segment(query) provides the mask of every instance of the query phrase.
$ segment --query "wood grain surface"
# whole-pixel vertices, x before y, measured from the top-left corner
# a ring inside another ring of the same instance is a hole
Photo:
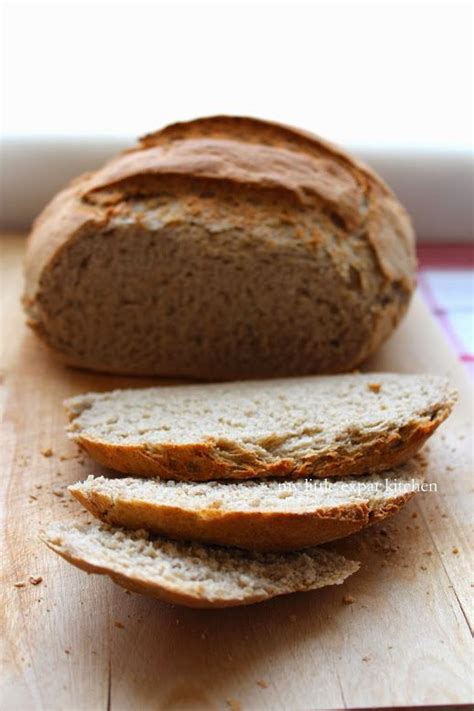
[[[437,484],[437,491],[418,495],[397,518],[334,545],[339,551],[362,562],[361,569],[342,586],[277,599],[251,607],[214,611],[189,611],[124,591],[106,578],[83,574],[52,553],[38,539],[38,530],[52,520],[77,518],[85,515],[64,489],[67,485],[100,469],[79,453],[66,437],[62,399],[85,390],[149,384],[150,380],[97,375],[61,367],[26,328],[19,304],[23,239],[12,236],[2,238],[2,402],[4,414],[1,451],[3,643],[2,708],[8,710],[80,711],[182,709],[294,709],[470,703],[474,699],[470,671],[472,656],[472,569],[470,528],[472,504],[472,384],[418,297],[403,325],[369,365],[369,369],[447,374],[460,391],[460,401],[452,417],[438,431],[427,446],[429,480]],[[37,585],[29,581],[31,576],[43,578]],[[343,602],[345,594],[353,597],[351,605]]]

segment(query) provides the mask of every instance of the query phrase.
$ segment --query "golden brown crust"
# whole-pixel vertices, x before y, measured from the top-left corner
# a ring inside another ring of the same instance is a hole
[[[160,477],[178,480],[205,481],[221,479],[246,479],[266,477],[286,477],[290,478],[352,476],[387,470],[405,462],[413,456],[449,414],[453,403],[446,403],[430,416],[411,423],[400,430],[382,434],[349,450],[343,446],[321,453],[316,453],[302,461],[287,458],[267,463],[246,450],[241,452],[224,451],[215,441],[185,445],[166,444],[157,446],[112,444],[74,432],[73,438],[91,457],[104,466],[125,473],[149,477]]]
[[[414,257],[414,235],[408,216],[383,181],[365,166],[334,146],[314,135],[286,126],[244,117],[217,116],[169,126],[142,139],[138,146],[117,156],[96,173],[81,176],[52,200],[35,223],[30,237],[26,262],[26,288],[24,300],[31,319],[35,321],[34,305],[43,271],[57,258],[63,247],[84,234],[96,231],[107,225],[115,205],[125,205],[127,197],[138,192],[147,194],[163,187],[170,180],[185,180],[188,187],[195,181],[212,181],[217,184],[231,183],[242,189],[279,194],[302,205],[314,205],[326,212],[347,230],[362,230],[373,249],[380,269],[387,280],[398,282],[409,292],[413,287]]]
[[[86,197],[93,198],[95,193],[101,190],[123,190],[127,194],[154,194],[166,185],[166,180],[182,177],[210,182],[229,183],[241,189],[278,192],[301,205],[319,205],[321,201],[333,209],[350,228],[357,228],[362,220],[359,208],[363,193],[354,176],[348,171],[326,158],[315,158],[281,148],[255,144],[251,145],[237,141],[208,138],[201,138],[175,142],[166,148],[159,146],[136,152],[123,154],[107,165],[94,176],[88,186]]]
[[[79,502],[97,518],[111,525],[133,529],[144,529],[160,535],[180,540],[189,540],[253,550],[273,552],[286,552],[314,546],[353,534],[365,527],[394,514],[413,496],[412,492],[395,497],[376,509],[370,509],[365,502],[353,503],[305,513],[240,511],[232,512],[206,508],[200,511],[192,511],[173,506],[148,503],[144,501],[131,501],[92,490],[86,493],[73,487],[71,492]]]
[[[382,271],[388,279],[398,280],[408,288],[413,288],[413,275],[416,264],[414,249],[414,233],[410,218],[385,182],[366,165],[332,143],[310,132],[275,122],[265,121],[249,117],[210,116],[183,123],[176,123],[140,138],[140,146],[147,148],[162,145],[166,146],[172,141],[211,135],[225,139],[234,137],[250,143],[262,142],[266,144],[304,153],[333,162],[354,180],[368,205],[368,215],[366,221],[366,236],[373,248]],[[382,234],[378,231],[381,226]]]
[[[392,195],[391,191],[381,178],[374,173],[369,167],[362,163],[333,143],[310,132],[291,126],[272,121],[245,116],[214,115],[195,119],[185,122],[178,122],[169,125],[160,130],[141,137],[137,148],[132,148],[130,152],[159,145],[166,145],[173,141],[189,137],[197,138],[212,135],[218,138],[232,138],[251,143],[261,142],[267,145],[279,145],[295,151],[300,151],[317,155],[322,154],[335,160],[349,169],[355,169],[366,178],[375,182],[379,185],[382,192]]]

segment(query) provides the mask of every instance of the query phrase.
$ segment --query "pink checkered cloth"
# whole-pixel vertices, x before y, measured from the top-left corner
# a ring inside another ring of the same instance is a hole
[[[418,286],[428,305],[440,324],[448,340],[460,359],[474,378],[474,246],[457,244],[452,245],[442,244],[421,244],[417,248],[419,264]]]

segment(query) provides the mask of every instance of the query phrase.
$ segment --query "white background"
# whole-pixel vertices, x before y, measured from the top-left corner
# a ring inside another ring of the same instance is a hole
[[[417,2],[329,3],[270,2],[164,3],[26,3],[18,1],[3,4],[3,75],[2,128],[4,136],[41,135],[102,135],[131,137],[157,128],[167,122],[213,113],[250,114],[303,126],[345,145],[465,149],[472,144],[472,5],[468,2]]]

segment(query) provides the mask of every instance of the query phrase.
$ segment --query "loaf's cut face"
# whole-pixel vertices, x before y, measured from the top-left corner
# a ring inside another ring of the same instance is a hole
[[[316,137],[291,128],[254,119],[219,116],[173,125],[140,140],[138,146],[116,157],[97,172],[80,177],[55,197],[35,223],[27,253],[24,303],[31,327],[69,364],[110,372],[223,379],[344,371],[360,364],[392,331],[406,310],[414,285],[414,237],[408,216],[384,183],[368,169],[338,149]]]
[[[94,458],[104,466],[134,475],[153,476],[181,480],[246,479],[261,477],[305,477],[350,476],[385,470],[409,460],[449,414],[456,399],[456,393],[445,379],[439,376],[372,373],[244,381],[219,384],[187,385],[129,389],[102,393],[87,393],[67,400],[65,404],[70,418],[70,436]]]
[[[283,554],[246,552],[231,548],[209,547],[194,542],[176,542],[152,536],[144,531],[127,531],[93,522],[89,524],[54,524],[42,537],[48,546],[71,563],[89,572],[109,575],[116,583],[134,591],[150,595],[166,601],[193,607],[224,607],[250,604],[293,592],[314,590],[328,585],[340,584],[359,568],[359,564],[329,550],[314,548],[304,552]]]

